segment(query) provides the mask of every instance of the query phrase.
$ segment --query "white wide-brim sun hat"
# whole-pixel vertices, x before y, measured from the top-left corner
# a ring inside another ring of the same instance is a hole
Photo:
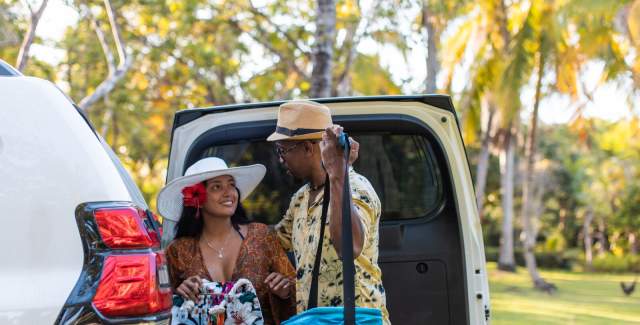
[[[224,160],[214,157],[210,157],[199,160],[187,169],[184,176],[176,178],[167,184],[159,193],[157,203],[159,213],[165,218],[177,222],[180,218],[183,207],[183,197],[182,190],[186,187],[223,175],[229,175],[234,178],[236,187],[239,189],[241,195],[240,200],[241,201],[248,197],[261,181],[266,173],[266,166],[259,164],[229,168]]]

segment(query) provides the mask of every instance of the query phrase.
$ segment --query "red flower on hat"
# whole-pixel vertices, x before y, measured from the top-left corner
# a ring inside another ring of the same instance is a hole
[[[199,207],[205,203],[206,199],[206,189],[203,183],[197,183],[197,184],[190,186],[185,187],[182,191],[183,197],[183,205],[187,207]]]

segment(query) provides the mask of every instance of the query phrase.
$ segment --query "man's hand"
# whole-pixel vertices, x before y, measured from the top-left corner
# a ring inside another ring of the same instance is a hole
[[[334,125],[327,128],[323,134],[320,146],[322,160],[325,170],[329,176],[329,180],[340,180],[344,179],[345,167],[345,163],[343,154],[343,150],[338,141],[338,136],[343,132],[343,128],[338,125]]]
[[[329,215],[331,215],[330,228],[330,234],[334,248],[339,255],[341,255],[342,231],[342,210],[343,200],[349,201],[348,204],[351,208],[351,221],[353,244],[353,257],[356,258],[361,254],[364,243],[364,234],[359,213],[353,204],[351,196],[343,197],[343,189],[345,173],[345,167],[344,152],[338,141],[338,136],[343,132],[343,128],[338,125],[333,125],[325,130],[320,146],[322,160],[326,171],[329,176],[331,195],[329,207]],[[359,144],[350,138],[351,147],[349,165],[358,157]]]
[[[359,143],[354,139],[350,137],[349,136],[350,148],[349,164],[351,167],[356,160],[357,160],[359,152]]]

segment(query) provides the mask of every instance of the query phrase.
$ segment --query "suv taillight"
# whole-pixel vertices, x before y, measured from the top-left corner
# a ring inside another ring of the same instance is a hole
[[[134,206],[113,206],[98,208],[92,211],[102,241],[107,248],[115,250],[106,256],[102,267],[102,271],[97,290],[92,302],[94,307],[102,314],[107,317],[129,317],[147,315],[166,311],[171,308],[171,291],[168,276],[166,261],[163,252],[155,250],[160,247],[159,228],[151,212],[140,209]]]
[[[156,232],[149,224],[153,222],[149,220],[145,211],[132,207],[123,207],[121,208],[104,208],[95,210],[94,215],[102,241],[110,248],[115,249],[146,248],[155,247],[159,246],[160,242]]]
[[[146,213],[147,218],[145,220],[147,221],[148,227],[147,227],[149,234],[153,240],[154,240],[158,243],[160,243],[162,235],[162,226],[161,221],[158,217],[157,215],[150,211],[147,211],[147,215]]]
[[[135,254],[111,255],[106,258],[98,288],[93,300],[94,307],[104,315],[108,317],[135,316],[152,314],[171,309],[171,290],[169,284],[166,264],[163,252],[149,252],[151,253]]]
[[[147,209],[142,209],[129,201],[102,201],[98,202],[86,202],[78,205],[75,210],[75,216],[83,246],[84,254],[83,268],[78,280],[56,320],[56,324],[99,323],[115,324],[126,323],[168,323],[172,304],[172,295],[166,259],[160,246],[161,226],[156,217]]]

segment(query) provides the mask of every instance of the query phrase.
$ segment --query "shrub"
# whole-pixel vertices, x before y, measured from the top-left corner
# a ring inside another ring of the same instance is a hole
[[[538,267],[545,268],[551,268],[571,270],[575,268],[584,267],[584,255],[581,249],[569,249],[558,253],[543,251],[536,252],[536,260]],[[629,272],[636,272],[640,273],[640,255],[627,255],[620,257],[609,253],[602,256],[593,257],[593,271],[600,272],[618,273]],[[491,246],[485,248],[486,261],[497,262],[499,257],[499,247]],[[514,252],[515,254],[516,265],[524,267],[525,264],[522,247],[516,247]]]
[[[602,256],[598,256],[594,258],[592,263],[594,271],[603,272],[619,273],[628,272],[640,272],[640,256],[629,255],[621,256],[616,256],[612,254],[606,254]]]
[[[568,256],[563,253],[565,252],[556,253],[558,252],[536,252],[536,260],[539,267],[548,268],[557,268],[561,269],[570,270],[572,265],[575,261]]]
[[[564,236],[561,231],[557,230],[548,236],[544,244],[544,252],[557,252],[559,253],[564,251],[567,247],[567,242]]]
[[[542,251],[542,252],[535,252],[537,267],[548,268],[556,268],[570,270],[577,261],[576,255],[573,251],[553,252]],[[499,247],[490,246],[485,248],[485,253],[487,261],[497,262],[499,257]],[[523,249],[520,247],[516,247],[514,253],[515,255],[516,265],[521,266],[526,266],[523,253]]]

